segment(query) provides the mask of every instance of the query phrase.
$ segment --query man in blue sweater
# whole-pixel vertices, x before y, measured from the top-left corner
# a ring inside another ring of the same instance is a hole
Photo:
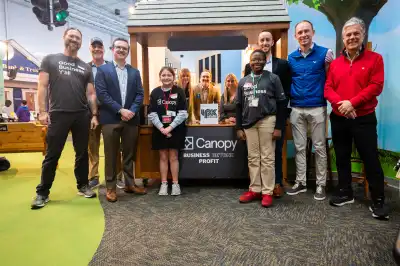
[[[316,156],[316,170],[317,188],[313,199],[322,200],[326,199],[325,191],[327,166],[326,143],[326,102],[324,98],[324,88],[326,77],[330,64],[334,58],[332,50],[318,45],[312,41],[315,33],[312,23],[305,20],[298,23],[295,27],[295,37],[299,43],[299,48],[289,55],[288,60],[292,75],[291,94],[290,105],[292,108],[290,119],[292,126],[292,130],[296,153],[295,159],[296,163],[296,183],[292,188],[287,191],[287,195],[295,195],[307,191],[306,182],[306,157],[307,135],[310,133]]]

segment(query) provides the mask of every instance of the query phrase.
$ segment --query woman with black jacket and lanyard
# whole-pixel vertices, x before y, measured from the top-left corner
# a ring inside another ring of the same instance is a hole
[[[272,198],[275,182],[275,140],[281,138],[281,131],[284,125],[285,119],[285,95],[279,77],[271,72],[263,70],[266,60],[266,54],[261,50],[255,50],[250,57],[250,65],[252,72],[240,80],[237,92],[237,105],[236,120],[237,134],[239,138],[247,142],[250,183],[249,190],[241,195],[239,199],[240,203],[245,203],[260,199],[262,199],[261,206],[268,207],[272,205],[273,197]]]
[[[148,117],[154,126],[152,136],[152,150],[159,150],[160,160],[160,172],[162,181],[161,186],[159,191],[159,195],[168,195],[168,184],[167,180],[168,170],[168,163],[169,161],[173,181],[171,195],[176,196],[182,194],[178,182],[179,168],[178,151],[184,147],[185,137],[186,132],[185,127],[185,122],[188,116],[187,111],[187,105],[184,90],[174,85],[175,73],[171,67],[163,67],[160,71],[159,76],[163,85],[152,90],[150,97],[150,105]]]

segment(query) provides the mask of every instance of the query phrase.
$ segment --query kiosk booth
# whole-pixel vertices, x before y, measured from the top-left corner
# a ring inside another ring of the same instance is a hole
[[[131,59],[131,65],[141,70],[145,97],[144,104],[148,106],[150,93],[149,82],[149,47],[167,47],[170,39],[178,37],[186,38],[190,37],[243,36],[247,38],[249,44],[256,44],[258,35],[263,30],[271,31],[276,42],[273,51],[274,56],[286,59],[288,54],[288,32],[290,21],[287,10],[281,1],[257,0],[243,0],[239,1],[219,0],[194,0],[190,1],[180,0],[167,0],[163,1],[140,1],[128,22],[128,31],[130,35]],[[247,157],[245,144],[237,140],[234,125],[188,125],[185,147],[180,156],[180,178],[240,178],[247,177]],[[137,178],[160,178],[158,151],[151,151],[151,140],[152,126],[142,124],[140,131],[135,174]],[[286,147],[284,147],[284,179],[287,174]],[[287,130],[288,134],[285,138],[290,138],[290,130]],[[137,53],[140,48],[141,54]]]

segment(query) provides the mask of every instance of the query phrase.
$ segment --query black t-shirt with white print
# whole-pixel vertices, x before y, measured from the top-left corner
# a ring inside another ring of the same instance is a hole
[[[160,87],[153,89],[150,96],[150,102],[149,113],[156,112],[158,116],[160,121],[163,122],[162,116],[167,115],[167,110],[171,118],[171,122],[174,120],[178,113],[178,111],[187,110],[186,102],[186,98],[184,90],[174,85],[171,90],[167,91],[163,91]],[[171,123],[163,123],[164,126],[167,126]],[[184,126],[184,123],[183,123],[178,126]]]
[[[86,93],[88,83],[93,83],[93,77],[91,67],[86,63],[78,58],[74,58],[60,53],[46,56],[41,63],[40,71],[45,72],[49,74],[49,112],[55,111],[74,112],[88,110],[88,103]]]

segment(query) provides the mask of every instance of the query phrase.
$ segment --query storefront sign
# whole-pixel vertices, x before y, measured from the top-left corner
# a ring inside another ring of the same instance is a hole
[[[4,71],[8,70],[9,69],[15,69],[19,72],[17,73],[27,74],[38,75],[39,71],[39,67],[31,61],[24,55],[19,51],[16,49],[11,45],[9,45],[9,52],[8,65],[8,69],[7,66],[7,61],[5,57],[2,63]]]
[[[234,127],[217,127],[188,127],[185,142],[185,147],[180,154],[180,177],[185,178],[248,178],[247,157],[247,149],[244,141],[239,141],[236,136],[236,131]]]
[[[218,123],[218,104],[201,104],[200,107],[200,124],[209,124],[207,125],[213,124],[217,125]]]

